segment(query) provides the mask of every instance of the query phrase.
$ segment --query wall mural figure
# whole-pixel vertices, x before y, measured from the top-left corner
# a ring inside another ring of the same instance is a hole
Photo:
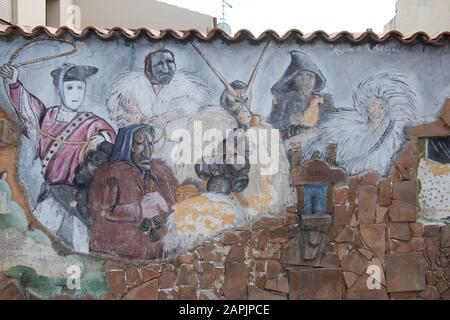
[[[10,213],[10,212],[11,190],[9,185],[6,180],[7,178],[8,173],[6,171],[2,171],[1,173],[0,171],[0,214],[6,214]]]
[[[304,160],[308,159],[316,149],[325,155],[326,144],[337,143],[337,164],[346,169],[348,175],[356,175],[366,171],[372,171],[381,175],[385,176],[390,168],[390,164],[395,155],[399,152],[406,139],[405,127],[416,121],[416,96],[409,85],[405,76],[392,73],[382,73],[373,75],[359,82],[353,93],[353,109],[341,109],[337,112],[330,115],[329,120],[319,125],[318,129],[319,135],[308,143],[304,150]]]
[[[317,133],[314,129],[320,123],[327,120],[329,114],[336,111],[331,95],[320,92],[325,88],[326,83],[326,79],[320,70],[310,57],[304,53],[297,51],[290,51],[291,62],[280,80],[274,84],[271,90],[273,95],[273,106],[270,114],[268,120],[275,128],[280,129],[282,136],[286,141],[286,146],[290,149],[295,146],[304,145],[310,138],[314,137]]]
[[[178,141],[171,141],[171,133],[178,128],[186,128],[187,121],[198,112],[199,108],[207,104],[209,99],[207,89],[200,78],[193,73],[183,69],[177,69],[174,53],[164,48],[149,53],[146,58],[144,69],[131,70],[118,76],[107,95],[106,105],[111,119],[116,121],[119,127],[137,123],[150,125],[155,128],[157,139],[155,146],[155,156],[166,159],[170,162],[170,154]]]
[[[47,108],[40,100],[27,90],[19,80],[19,70],[15,67],[7,64],[0,67],[0,74],[7,83],[10,97],[16,112],[25,129],[25,133],[35,146],[36,157],[41,160],[42,172],[45,182],[42,187],[37,206],[33,212],[34,216],[51,232],[59,237],[67,245],[73,248],[78,252],[88,252],[88,229],[82,218],[73,214],[77,204],[69,199],[77,191],[72,188],[77,168],[89,151],[94,150],[103,142],[115,142],[115,133],[112,127],[104,120],[90,112],[78,112],[84,101],[87,87],[86,80],[98,72],[98,68],[86,65],[65,64],[51,72],[53,84],[57,91],[61,100],[61,105]]]
[[[367,71],[385,60],[384,51],[373,51],[341,56],[341,62],[357,60],[346,82],[337,82],[346,65],[329,68],[325,76],[314,60],[319,52],[325,58],[326,46],[308,48],[308,54],[302,53],[295,41],[272,47],[271,42],[243,42],[237,46],[217,40],[206,42],[173,42],[173,51],[164,49],[148,52],[144,45],[158,46],[160,41],[143,39],[136,47],[145,48],[136,55],[143,58],[141,69],[127,70],[125,64],[103,69],[114,61],[129,61],[130,50],[99,39],[69,41],[40,38],[28,41],[18,38],[19,48],[5,44],[1,58],[14,51],[9,61],[0,68],[5,85],[2,105],[7,113],[17,115],[17,129],[4,121],[0,127],[4,137],[15,133],[30,141],[18,148],[17,171],[34,218],[29,222],[24,215],[20,225],[26,229],[30,223],[39,221],[47,231],[73,251],[111,257],[144,260],[164,258],[186,252],[205,241],[217,239],[225,230],[234,230],[263,216],[283,215],[303,192],[305,198],[302,213],[323,213],[328,198],[327,183],[309,183],[298,194],[291,185],[289,153],[294,167],[317,155],[344,169],[349,177],[369,171],[385,176],[389,171],[392,162],[406,141],[405,127],[420,122],[420,117],[435,115],[441,88],[447,85],[448,76],[442,70],[439,74],[441,85],[425,80],[412,89],[411,80],[424,69],[407,70],[407,66],[399,66],[405,73]],[[51,75],[60,103],[49,109],[43,102],[55,98],[50,91],[37,92],[41,74],[39,67],[23,72],[22,66],[76,54],[80,64],[46,65],[44,75]],[[0,218],[5,220],[14,212],[5,173],[0,173]],[[286,70],[280,70],[277,60],[266,61],[266,52],[271,49],[290,53],[285,55]],[[430,93],[434,109],[418,110],[415,92]],[[98,97],[105,97],[106,106],[85,104],[86,91],[98,89],[108,92],[92,92]],[[241,50],[256,52],[253,65],[238,62]],[[181,52],[184,63],[199,66],[194,70],[178,69],[175,52]],[[21,62],[13,63],[23,49],[37,43],[41,44],[22,57]],[[336,82],[334,97],[327,93],[327,81]],[[429,156],[443,158],[441,150],[429,149]],[[272,101],[271,111],[267,120],[260,115]],[[436,165],[421,168],[427,176],[436,170]],[[117,50],[111,58],[94,53]],[[219,89],[215,103],[210,102],[212,89]],[[333,98],[346,104],[346,108],[335,108]],[[221,75],[223,68],[230,68],[230,80]],[[220,133],[211,140],[206,133],[211,130]],[[65,51],[57,43],[73,46],[73,50]],[[235,57],[231,67],[223,54]],[[41,169],[44,185],[36,185]],[[5,148],[20,146],[16,143],[2,143]],[[40,166],[27,166],[35,157]],[[219,81],[204,85],[209,76]],[[325,152],[331,143],[337,152]],[[434,67],[446,62],[430,60]],[[101,118],[100,114],[109,114],[108,122]],[[90,112],[80,112],[82,107],[91,108]],[[280,79],[275,70],[285,71]],[[211,55],[219,47],[221,55]],[[419,52],[425,57],[433,55],[427,52]],[[190,150],[188,162],[183,156]],[[196,131],[201,123],[201,137]],[[428,208],[448,209],[432,205]],[[429,81],[432,75],[422,74]],[[26,57],[42,55],[31,60]],[[329,47],[330,58],[334,50]],[[119,129],[117,137],[113,128]],[[312,237],[308,243],[315,245]]]
[[[279,148],[279,171],[273,175],[263,175],[263,166],[259,163],[247,165],[246,161],[230,165],[222,162],[211,163],[203,165],[204,158],[198,158],[193,161],[198,166],[182,164],[177,166],[177,176],[185,178],[197,186],[204,193],[176,204],[174,208],[174,214],[169,217],[168,232],[164,246],[167,254],[174,254],[185,250],[228,229],[249,221],[257,215],[268,214],[279,214],[292,200],[289,195],[289,164],[283,144],[278,141],[274,147],[269,140],[265,144],[260,141],[258,146],[254,146],[253,150],[263,147],[267,148],[267,154],[275,153],[271,148]],[[210,129],[220,131],[225,140],[219,141],[217,146],[231,146],[231,148],[225,147],[224,153],[217,148],[214,157],[220,161],[225,157],[246,159],[245,148],[241,149],[240,154],[232,147],[240,142],[246,143],[242,133],[250,129],[263,132],[269,132],[273,127],[260,117],[251,112],[251,93],[261,62],[270,43],[269,41],[264,48],[253,70],[248,83],[238,80],[229,83],[209,61],[203,53],[195,44],[191,43],[196,51],[223,84],[225,88],[220,99],[221,106],[206,106],[191,120],[201,122],[204,133]],[[190,121],[188,128],[191,137],[194,136],[194,127]],[[229,168],[236,172],[234,188]],[[213,177],[210,172],[217,169],[218,174]]]
[[[90,244],[91,251],[115,256],[142,259],[154,259],[162,257],[162,246],[166,232],[165,225],[168,217],[172,212],[172,207],[176,201],[176,188],[178,183],[170,168],[161,161],[152,159],[153,147],[155,132],[151,126],[135,124],[119,129],[117,139],[109,162],[100,167],[96,172],[90,186],[89,203],[90,212],[92,216],[92,224]]]
[[[220,106],[209,106],[202,109],[194,120],[201,121],[204,132],[211,128],[221,131],[224,137],[230,141],[234,141],[249,129],[259,132],[268,133],[273,129],[272,125],[263,120],[261,116],[252,113],[252,90],[261,64],[270,43],[269,41],[263,49],[247,83],[236,79],[230,83],[224,77],[196,45],[192,44],[196,51],[225,87],[220,98]],[[289,190],[288,178],[289,174],[289,164],[284,147],[279,141],[275,141],[279,156],[279,169],[277,173],[272,175],[262,175],[263,166],[260,162],[250,165],[248,186],[243,190],[242,195],[246,202],[254,203],[254,210],[250,209],[253,215],[264,213],[274,213],[279,209],[284,207],[290,201],[286,193],[275,198],[278,190]],[[267,148],[267,154],[273,154],[275,146],[271,146],[271,139],[265,141],[257,141],[258,146],[249,146],[250,150],[254,152],[259,148]],[[262,194],[267,192],[272,192],[271,200],[267,202],[267,197]],[[248,151],[248,148],[241,148],[241,157],[247,157],[243,152]],[[196,176],[195,170],[184,176]],[[240,140],[245,143],[253,141]],[[198,163],[199,159],[195,159],[194,163]],[[227,131],[231,134],[227,138]],[[234,129],[242,129],[237,131]],[[263,197],[266,201],[262,201]]]

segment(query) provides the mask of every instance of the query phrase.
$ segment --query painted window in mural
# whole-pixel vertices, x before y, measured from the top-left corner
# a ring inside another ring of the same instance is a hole
[[[450,137],[426,138],[425,145],[425,156],[420,159],[418,171],[418,177],[421,184],[421,188],[419,196],[419,200],[421,216],[429,221],[450,222]]]
[[[291,164],[288,159],[297,150],[302,150],[296,161],[303,165],[318,157],[325,158],[329,144],[336,145],[335,163],[350,177],[370,171],[382,176],[389,175],[393,161],[407,141],[406,128],[421,123],[423,115],[436,113],[442,89],[421,65],[414,71],[390,43],[375,50],[369,46],[347,47],[349,54],[337,54],[332,44],[304,47],[295,42],[277,43],[272,41],[228,43],[221,40],[202,41],[159,41],[146,39],[106,41],[97,38],[72,40],[38,38],[30,41],[19,39],[4,44],[0,74],[4,81],[1,105],[21,124],[23,131],[18,174],[26,191],[33,217],[68,248],[78,252],[141,260],[156,259],[178,254],[260,217],[282,215],[287,207],[296,203],[296,192],[290,183]],[[422,159],[419,170],[422,178],[422,209],[435,218],[448,218],[449,138],[429,140],[427,158]],[[305,215],[319,215],[327,211],[327,183],[305,185]],[[0,173],[0,213],[8,213],[11,193],[4,181],[7,173]],[[450,81],[450,75],[439,74],[443,84]],[[439,70],[444,69],[438,63],[449,63],[444,59],[434,62]],[[387,59],[386,52],[399,55],[397,59]],[[430,97],[424,105],[423,92],[427,92]],[[438,184],[440,198],[435,198]],[[417,56],[432,54],[420,51]]]
[[[443,138],[429,138],[427,141],[427,158],[436,162],[443,164],[450,164],[450,137],[445,137]]]

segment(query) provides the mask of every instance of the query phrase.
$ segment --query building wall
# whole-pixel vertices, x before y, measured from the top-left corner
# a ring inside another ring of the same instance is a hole
[[[206,32],[214,27],[213,17],[203,14],[158,1],[152,0],[135,0],[126,2],[119,0],[99,0],[95,1],[83,0],[74,0],[74,4],[80,6],[81,10],[81,22],[83,28],[89,26],[94,26],[102,28],[109,28],[119,26],[126,28],[134,28],[145,27],[157,30],[171,28],[176,30],[193,29],[197,29]]]
[[[0,3],[0,19],[4,20],[11,23],[13,19],[13,5],[12,0],[1,0]]]
[[[396,14],[390,22],[385,27],[385,31],[396,30],[404,33],[421,31],[429,33],[438,33],[450,30],[450,2],[447,0],[398,0],[396,6]]]
[[[18,83],[11,74],[10,85],[0,89],[0,158],[6,160],[0,163],[0,299],[96,298],[108,299],[450,299],[450,236],[448,191],[449,184],[450,94],[450,47],[447,37],[410,44],[399,40],[357,40],[338,35],[335,40],[318,36],[311,42],[296,34],[275,44],[268,35],[255,42],[244,32],[238,42],[214,37],[202,42],[143,36],[132,39],[116,34],[107,39],[96,32],[81,38],[66,32],[63,37],[41,39],[42,32],[24,36],[17,32],[3,32],[0,38],[0,59],[16,64],[30,62],[26,67],[18,67]],[[62,103],[78,103],[79,112],[63,120]],[[82,88],[82,80],[88,86],[82,99],[68,99],[75,84]],[[420,164],[424,158],[442,163],[424,171]],[[426,152],[425,145],[444,140],[436,158],[434,148]],[[70,84],[60,90],[61,71],[68,72]],[[247,161],[240,163],[222,163],[236,154]],[[216,154],[215,163],[195,149]],[[52,139],[54,148],[40,148],[46,139]],[[260,161],[250,162],[251,151],[258,151]],[[173,158],[173,154],[193,154],[188,158]],[[236,140],[228,135],[240,127]],[[433,200],[425,207],[421,196]],[[40,39],[27,48],[29,39]],[[138,160],[147,158],[150,168]],[[74,275],[80,286],[72,287]],[[248,144],[258,149],[240,149]]]
[[[13,23],[19,25],[33,26],[46,25],[46,0],[13,0]]]
[[[126,28],[135,28],[144,27],[157,30],[170,28],[175,30],[194,29],[206,32],[214,28],[215,21],[213,17],[183,8],[153,0],[135,0],[127,2],[116,0],[98,0],[94,1],[82,0],[1,0],[0,5],[0,18],[15,24],[32,26],[45,25],[52,27],[68,26],[72,28],[79,29],[89,26],[93,26],[101,28],[110,28],[118,26]]]

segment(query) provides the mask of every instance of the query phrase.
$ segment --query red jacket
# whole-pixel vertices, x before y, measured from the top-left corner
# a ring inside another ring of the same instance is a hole
[[[149,178],[148,188],[144,188],[143,178],[139,170],[127,162],[121,161],[104,164],[96,173],[90,186],[89,201],[89,207],[92,220],[92,225],[90,239],[90,251],[121,257],[140,259],[154,259],[162,257],[162,244],[166,231],[164,227],[159,232],[160,239],[156,242],[151,242],[148,234],[139,229],[143,218],[141,203],[146,193],[159,192],[170,208],[176,203],[176,191],[177,181],[172,172],[162,161],[152,160],[151,167],[151,172],[157,179],[159,183]],[[164,226],[168,216],[170,213],[161,213],[161,218]]]

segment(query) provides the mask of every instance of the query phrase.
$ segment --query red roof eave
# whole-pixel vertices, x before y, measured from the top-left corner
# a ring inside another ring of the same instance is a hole
[[[73,29],[66,27],[54,28],[43,26],[30,27],[26,26],[8,25],[0,25],[0,36],[8,35],[18,30],[25,37],[33,37],[40,35],[44,32],[51,37],[59,37],[67,33],[79,38],[83,38],[92,33],[104,39],[110,38],[119,34],[129,39],[135,39],[144,34],[154,40],[161,40],[167,37],[182,40],[192,37],[196,37],[200,40],[207,41],[217,36],[219,36],[230,42],[236,42],[243,39],[248,39],[259,42],[269,38],[282,42],[293,37],[305,42],[311,42],[317,38],[321,38],[329,42],[335,42],[344,39],[356,44],[368,39],[380,43],[392,38],[394,38],[405,44],[409,44],[418,40],[431,45],[443,45],[445,41],[450,37],[450,32],[446,31],[438,34],[430,35],[424,32],[417,32],[410,34],[403,34],[398,31],[391,31],[381,34],[377,34],[370,30],[362,33],[353,33],[345,31],[329,34],[321,30],[305,34],[298,30],[294,29],[289,30],[282,36],[273,30],[266,30],[257,37],[248,30],[243,29],[238,31],[234,35],[230,35],[219,29],[212,29],[206,34],[196,29],[180,30],[167,29],[158,31],[146,28],[131,29],[127,29],[120,27],[116,27],[109,29],[100,29],[92,26],[79,30]]]

